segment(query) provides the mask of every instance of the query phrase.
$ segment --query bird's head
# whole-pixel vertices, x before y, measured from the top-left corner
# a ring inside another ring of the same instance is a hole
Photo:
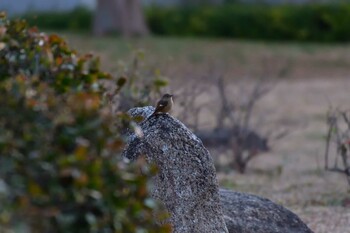
[[[163,99],[171,99],[173,96],[174,95],[168,94],[164,94],[162,98]]]

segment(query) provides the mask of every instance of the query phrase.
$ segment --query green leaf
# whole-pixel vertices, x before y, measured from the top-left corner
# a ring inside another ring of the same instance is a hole
[[[117,84],[118,88],[119,89],[124,86],[127,81],[127,79],[126,78],[122,76],[123,77],[121,77],[117,80]]]
[[[162,79],[157,79],[155,80],[154,81],[154,85],[158,87],[164,87],[168,85],[168,82],[166,80]]]

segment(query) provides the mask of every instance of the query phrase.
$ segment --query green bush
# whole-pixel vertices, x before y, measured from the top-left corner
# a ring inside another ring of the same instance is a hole
[[[154,221],[158,215],[160,219],[165,216],[155,201],[149,198],[147,190],[147,178],[156,172],[154,168],[143,163],[130,167],[121,162],[120,153],[124,143],[121,133],[129,125],[130,119],[123,113],[113,114],[104,94],[103,82],[115,82],[117,87],[114,95],[119,95],[119,91],[127,80],[124,78],[116,79],[100,70],[98,59],[92,55],[80,55],[68,47],[65,41],[56,35],[45,35],[34,28],[30,28],[24,21],[9,21],[1,14],[0,21],[0,195],[0,228],[3,232],[10,231],[19,225],[23,225],[33,232],[169,232],[169,225],[159,226]]]
[[[88,8],[79,7],[71,11],[65,12],[36,12],[25,14],[20,17],[24,19],[31,25],[35,25],[40,28],[47,29],[63,30],[80,31],[87,31],[91,30],[92,26],[93,14]]]
[[[232,38],[267,40],[285,40],[306,41],[329,42],[345,42],[350,40],[350,30],[347,29],[350,22],[350,4],[300,5],[278,5],[276,6],[264,5],[229,4],[221,6],[206,6],[181,8],[177,7],[169,8],[154,7],[150,8],[146,11],[148,24],[152,32],[158,35],[185,36],[202,36]]]
[[[347,29],[350,22],[350,4],[341,3],[327,4],[293,5],[274,5],[242,4],[226,3],[228,4],[212,6],[206,5],[194,6],[190,4],[186,7],[173,7],[167,8],[154,6],[145,8],[146,18],[151,31],[156,35],[175,36],[196,36],[249,39],[268,40],[285,40],[304,41],[327,42],[345,42],[350,41],[350,30]],[[70,30],[87,31],[92,29],[93,12],[84,8],[78,8],[70,12],[31,13],[23,16],[28,21],[30,25],[36,25],[40,28],[59,30]]]

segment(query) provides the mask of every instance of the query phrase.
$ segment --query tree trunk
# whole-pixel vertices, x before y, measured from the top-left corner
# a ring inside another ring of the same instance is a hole
[[[105,35],[112,32],[115,32],[127,37],[132,36],[143,36],[148,34],[148,29],[145,22],[144,18],[141,4],[140,0],[97,0],[97,5],[94,18],[93,31],[94,35],[101,36]]]

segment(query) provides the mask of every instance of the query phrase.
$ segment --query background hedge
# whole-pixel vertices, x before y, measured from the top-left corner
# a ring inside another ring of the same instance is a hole
[[[304,41],[327,42],[345,42],[350,41],[350,4],[321,4],[299,5],[277,5],[275,6],[267,5],[226,4],[221,6],[206,6],[188,7],[184,8],[178,7],[167,8],[161,7],[150,7],[145,9],[147,22],[151,30],[155,35],[170,36],[195,36],[248,39],[267,40],[281,40]],[[30,24],[37,25],[41,28],[46,28],[64,30],[88,30],[91,28],[93,13],[83,8],[79,8],[71,12],[65,13],[50,13],[30,14],[25,16]]]
[[[350,5],[341,4],[343,5],[333,4],[335,5],[283,5],[279,6],[257,5],[228,5],[212,7],[213,6],[205,6],[193,8],[165,8],[154,7],[147,10],[147,19],[152,32],[158,35],[187,36],[199,36],[266,40],[283,40],[306,41],[329,42],[344,42],[350,40]]]
[[[29,25],[36,26],[40,28],[59,30],[83,31],[90,31],[92,27],[93,14],[90,10],[82,7],[80,7],[68,12],[51,12],[29,13],[19,17],[25,19]]]

